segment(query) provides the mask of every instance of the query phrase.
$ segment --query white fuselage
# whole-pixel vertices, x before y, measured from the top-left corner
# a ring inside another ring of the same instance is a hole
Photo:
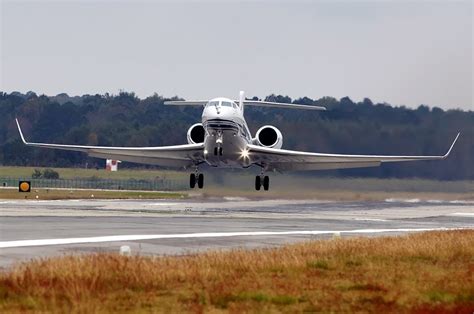
[[[243,114],[243,108],[232,100],[225,98],[216,98],[209,101],[203,110],[202,119],[202,123],[205,130],[205,134],[204,145],[205,145],[204,154],[206,162],[211,166],[216,167],[246,167],[250,166],[249,158],[246,154],[248,144],[252,143],[252,138]]]

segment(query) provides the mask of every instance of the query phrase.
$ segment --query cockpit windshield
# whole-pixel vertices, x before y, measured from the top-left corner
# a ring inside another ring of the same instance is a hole
[[[206,107],[220,106],[223,107],[230,107],[237,108],[237,106],[233,103],[229,101],[221,101],[216,100],[212,101],[209,101],[206,105]]]
[[[206,106],[217,106],[219,105],[219,101],[209,101]]]

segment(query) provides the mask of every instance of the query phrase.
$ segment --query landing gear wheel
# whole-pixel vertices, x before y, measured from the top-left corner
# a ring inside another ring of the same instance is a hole
[[[265,191],[267,191],[269,188],[269,177],[267,176],[265,176],[263,180],[263,186]]]
[[[261,186],[261,178],[260,176],[256,176],[255,181],[255,188],[258,192],[260,190]]]
[[[193,172],[190,176],[190,188],[195,188],[196,182],[196,176]]]
[[[218,148],[216,147],[214,147],[214,155],[217,156],[218,154]]]
[[[198,186],[201,190],[203,188],[204,180],[203,174],[199,174],[198,177],[197,184],[198,182]]]

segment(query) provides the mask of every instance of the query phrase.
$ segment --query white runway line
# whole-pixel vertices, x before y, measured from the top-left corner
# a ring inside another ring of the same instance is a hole
[[[470,217],[474,217],[474,213],[469,213],[458,212],[450,214],[452,216],[457,216]]]
[[[320,231],[316,230],[310,231],[282,231],[268,232],[264,231],[260,232],[227,232],[205,233],[172,234],[138,235],[122,235],[110,236],[88,237],[74,238],[52,239],[23,240],[7,241],[0,242],[0,248],[11,248],[35,246],[42,246],[89,243],[112,242],[161,239],[197,238],[237,237],[238,236],[269,236],[273,235],[277,236],[292,235],[312,235],[353,233],[362,234],[378,233],[397,232],[417,232],[430,231],[457,230],[461,228],[422,228],[416,229],[402,228],[400,229],[366,229],[344,230],[328,230]]]

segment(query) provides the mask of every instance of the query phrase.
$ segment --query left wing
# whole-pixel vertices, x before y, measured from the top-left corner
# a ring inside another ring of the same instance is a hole
[[[426,160],[438,160],[447,158],[455,144],[460,134],[458,133],[446,154],[438,156],[397,156],[375,155],[354,155],[336,154],[314,153],[289,150],[268,148],[255,145],[248,145],[248,153],[252,163],[257,164],[264,167],[268,170],[286,171],[311,170],[325,170],[351,168],[372,167],[379,166],[383,163],[388,162],[396,162]]]
[[[138,163],[157,165],[168,167],[186,167],[198,164],[204,161],[203,151],[204,147],[204,143],[196,144],[191,144],[170,146],[154,147],[115,147],[93,146],[71,145],[40,143],[32,143],[26,141],[22,132],[18,119],[16,119],[17,126],[23,143],[29,146],[63,150],[75,151],[87,153],[89,156],[106,159],[113,159]]]

